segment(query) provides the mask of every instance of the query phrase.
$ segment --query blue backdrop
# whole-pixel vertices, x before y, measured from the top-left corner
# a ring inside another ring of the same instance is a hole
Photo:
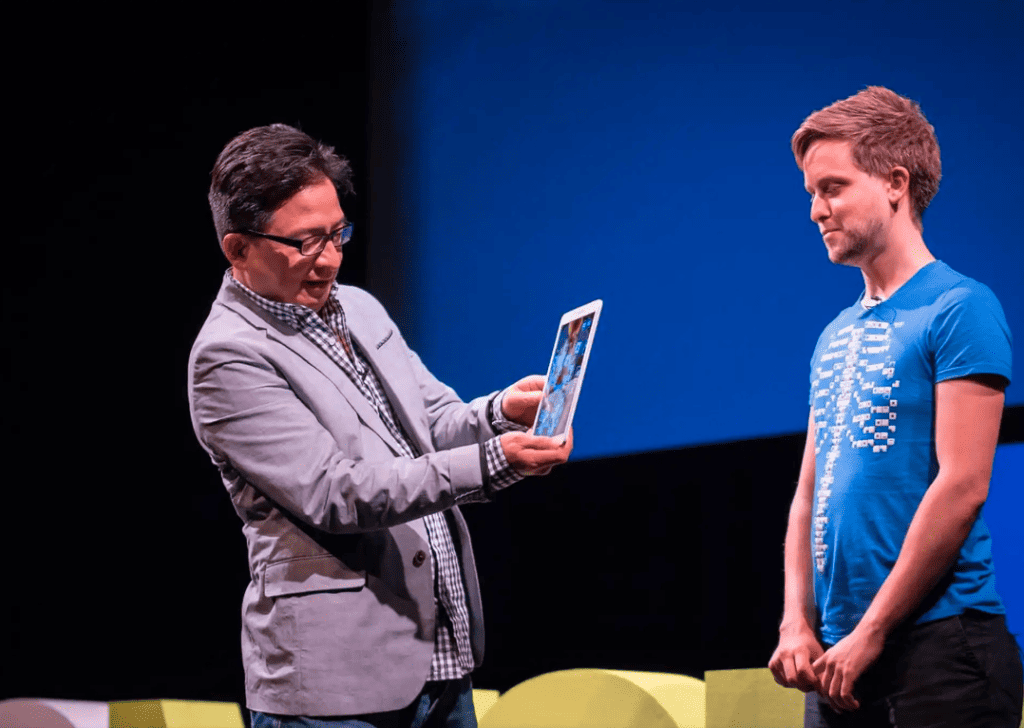
[[[1021,519],[1024,512],[1024,491],[1022,485],[1024,470],[1024,443],[999,445],[995,457],[989,497],[983,509],[983,515],[992,533],[993,558],[997,576],[996,587],[1007,608],[1007,620],[1011,631],[1018,635],[1018,642],[1024,647],[1024,567],[1024,539],[1021,528]]]
[[[918,101],[937,131],[945,169],[940,191],[925,217],[925,239],[936,256],[994,289],[1017,336],[1024,336],[1019,206],[1024,194],[1021,79],[1024,75],[1024,6],[1021,2],[941,3],[927,2],[783,3],[780,11],[755,2],[712,3],[577,1],[407,1],[399,4],[398,26],[414,56],[401,107],[411,150],[402,183],[413,245],[408,279],[400,283],[414,313],[406,333],[431,369],[465,396],[474,396],[546,367],[559,314],[596,297],[606,301],[577,414],[575,457],[590,457],[800,431],[807,425],[808,360],[821,328],[862,290],[859,271],[829,264],[789,148],[789,137],[808,113],[870,85],[885,85]],[[1009,404],[1024,403],[1024,386],[1015,383],[1007,392]]]

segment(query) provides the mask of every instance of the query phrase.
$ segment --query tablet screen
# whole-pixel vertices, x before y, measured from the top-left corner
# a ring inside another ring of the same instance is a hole
[[[545,436],[564,436],[570,427],[587,362],[592,337],[600,310],[600,300],[566,314],[563,318],[558,331],[541,402],[534,429],[535,434]]]

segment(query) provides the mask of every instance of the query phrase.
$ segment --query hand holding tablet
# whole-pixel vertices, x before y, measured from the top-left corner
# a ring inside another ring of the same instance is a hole
[[[536,413],[543,395],[545,380],[543,375],[536,374],[525,377],[514,383],[507,391],[502,402],[502,413],[506,419],[529,428],[535,423]]]
[[[536,436],[526,432],[508,432],[501,435],[501,443],[506,459],[515,470],[523,475],[546,475],[554,467],[567,461],[572,449],[572,433],[570,429],[567,439],[561,442],[554,438]]]

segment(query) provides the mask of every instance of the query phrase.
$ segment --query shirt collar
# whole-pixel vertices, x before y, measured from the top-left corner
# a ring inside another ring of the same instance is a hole
[[[317,317],[317,312],[306,306],[299,304],[287,303],[270,300],[253,291],[234,277],[230,268],[225,272],[225,280],[261,308],[293,328],[298,330],[302,328],[304,322],[308,321],[310,316]],[[330,297],[326,306],[335,300],[335,295],[339,285],[335,280],[332,284]]]

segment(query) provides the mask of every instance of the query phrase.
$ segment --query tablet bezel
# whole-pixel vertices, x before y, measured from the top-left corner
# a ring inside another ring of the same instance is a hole
[[[569,325],[573,321],[594,315],[580,365],[579,374],[576,380],[569,404],[569,409],[564,431],[554,433],[549,436],[559,438],[564,442],[571,427],[578,401],[603,305],[603,301],[598,299],[568,311],[562,315],[557,328],[542,393],[542,397],[530,432],[535,434],[544,405],[550,395],[551,387],[552,370],[558,350],[559,341],[563,328]]]

